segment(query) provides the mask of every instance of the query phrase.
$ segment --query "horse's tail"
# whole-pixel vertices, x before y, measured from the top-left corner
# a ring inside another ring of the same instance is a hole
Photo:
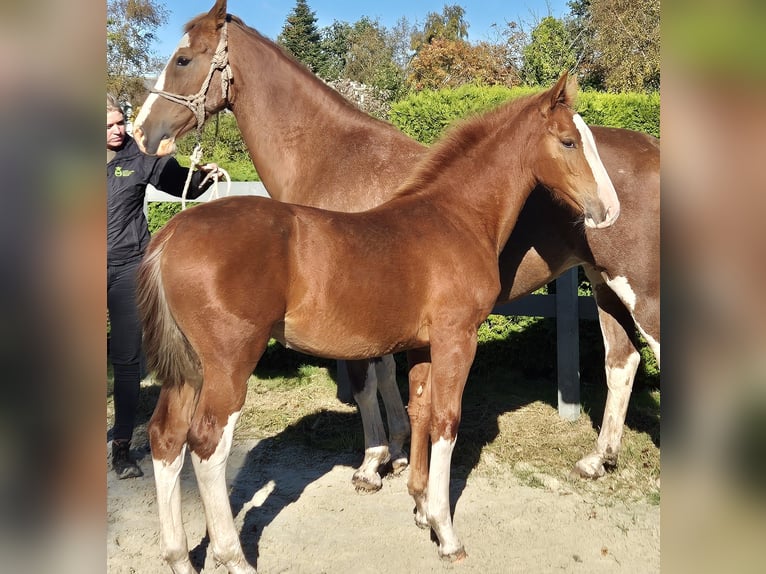
[[[164,384],[176,385],[184,381],[197,387],[201,382],[201,364],[198,356],[185,335],[176,322],[166,300],[161,269],[162,256],[168,241],[173,236],[172,225],[166,225],[151,241],[138,271],[137,282],[137,302],[143,329],[143,343],[149,372],[153,372],[155,377]]]

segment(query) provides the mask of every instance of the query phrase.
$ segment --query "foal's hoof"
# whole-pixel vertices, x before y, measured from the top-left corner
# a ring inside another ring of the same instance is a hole
[[[457,563],[463,561],[468,556],[462,545],[459,549],[453,552],[445,553],[439,550],[439,557],[444,561],[452,563]]]
[[[577,478],[597,479],[603,477],[606,473],[602,457],[595,453],[588,455],[577,462],[570,474],[570,476]]]
[[[352,483],[354,486],[356,491],[360,493],[373,493],[379,491],[382,487],[382,479],[377,473],[373,476],[365,475],[358,471],[352,476]]]

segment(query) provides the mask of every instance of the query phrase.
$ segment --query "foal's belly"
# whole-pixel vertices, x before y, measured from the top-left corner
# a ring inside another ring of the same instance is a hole
[[[272,328],[272,336],[286,347],[309,355],[346,360],[371,358],[409,349],[422,347],[428,344],[427,328],[423,326],[407,326],[387,324],[369,324],[363,325],[324,320],[320,316],[304,321],[297,321],[287,318]]]

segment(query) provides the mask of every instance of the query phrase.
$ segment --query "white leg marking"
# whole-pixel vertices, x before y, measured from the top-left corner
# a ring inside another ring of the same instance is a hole
[[[365,457],[360,468],[353,474],[352,481],[357,491],[363,492],[376,491],[382,487],[382,481],[378,471],[379,466],[389,461],[389,448],[377,398],[377,379],[374,365],[369,363],[364,389],[360,392],[355,394],[354,398],[357,403],[362,420],[365,442]]]
[[[606,274],[602,274],[607,284],[618,296],[627,307],[631,314],[637,327],[646,341],[655,356],[659,367],[660,363],[660,343],[653,337],[647,333],[636,319],[635,315],[636,295],[629,283],[627,278],[623,276],[618,276],[611,279],[606,276]]]
[[[231,573],[255,573],[255,569],[247,563],[239,541],[239,536],[234,524],[225,476],[226,466],[232,443],[234,428],[240,415],[239,411],[231,414],[223,429],[223,433],[214,453],[206,460],[201,459],[196,453],[192,452],[191,457],[194,466],[201,498],[204,506],[208,530],[213,554],[217,560],[226,566]]]
[[[600,158],[595,141],[591,131],[579,114],[575,114],[573,118],[575,125],[580,133],[583,144],[583,151],[598,187],[598,194],[604,203],[607,210],[607,217],[604,222],[593,226],[598,227],[605,227],[612,224],[616,219],[619,214],[620,208],[619,200],[611,180]]]
[[[404,450],[404,445],[411,432],[409,418],[403,404],[401,396],[396,380],[396,368],[395,361],[392,355],[386,355],[376,366],[378,385],[386,410],[389,432],[389,447],[394,473],[401,472],[408,464],[407,456]]]
[[[164,558],[173,571],[180,574],[191,573],[195,572],[189,560],[187,540],[183,524],[179,477],[183,466],[186,449],[184,444],[179,455],[174,461],[167,463],[158,459],[152,458],[154,471],[158,511],[160,523],[162,554]]]
[[[452,440],[441,438],[432,445],[428,484],[428,515],[429,521],[439,540],[439,555],[444,556],[453,556],[458,557],[463,551],[463,547],[453,528],[450,512],[449,490],[450,478],[451,459],[457,437]]]
[[[623,276],[617,276],[611,279],[604,274],[603,275],[607,284],[627,307],[632,316],[634,312],[637,298],[635,293],[629,283],[627,278]]]

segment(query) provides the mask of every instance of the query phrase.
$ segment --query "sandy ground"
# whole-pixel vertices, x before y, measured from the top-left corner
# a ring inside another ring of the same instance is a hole
[[[545,480],[539,489],[522,485],[507,472],[491,477],[468,475],[467,479],[453,476],[451,495],[455,528],[466,548],[468,559],[454,565],[440,560],[430,533],[414,526],[413,503],[406,489],[407,473],[387,478],[380,493],[356,494],[350,481],[355,465],[361,461],[361,454],[341,454],[278,443],[273,439],[235,443],[229,463],[230,498],[246,555],[261,573],[424,573],[449,571],[464,574],[506,572],[533,573],[566,572],[647,574],[660,571],[660,507],[644,503],[624,503],[574,493],[555,479]],[[160,558],[159,533],[151,459],[146,453],[140,463],[145,477],[119,481],[111,471],[108,475],[108,572],[116,574],[170,572]],[[190,460],[186,461],[182,477],[185,524],[193,563],[204,572],[226,572],[209,557],[203,513]]]

